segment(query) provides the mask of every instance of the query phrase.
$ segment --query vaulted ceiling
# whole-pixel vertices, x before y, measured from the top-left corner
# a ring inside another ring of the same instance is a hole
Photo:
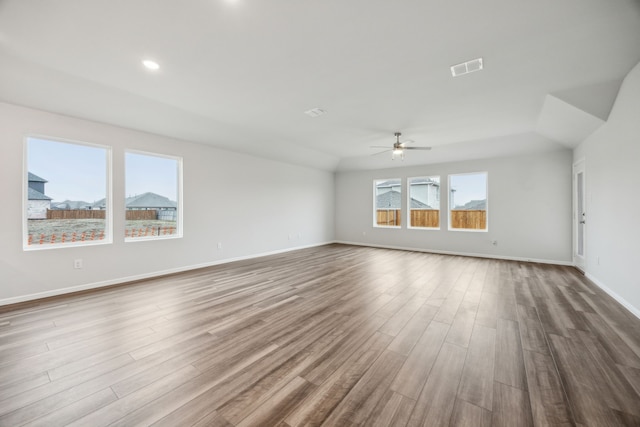
[[[432,151],[411,151],[404,157],[406,165],[520,154],[573,146],[606,120],[623,77],[640,59],[640,0],[485,0],[348,0],[299,1],[289,0],[100,0],[0,0],[0,101],[32,107],[327,170],[339,170],[399,166],[388,153],[376,155],[372,145],[392,146],[395,130],[418,145],[433,146]],[[453,78],[449,66],[482,56],[485,70]],[[142,67],[143,58],[158,61],[160,69],[154,72]],[[313,119],[303,113],[316,107],[326,113]]]

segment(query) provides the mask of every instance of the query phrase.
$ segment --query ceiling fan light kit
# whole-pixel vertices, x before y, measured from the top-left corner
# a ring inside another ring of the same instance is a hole
[[[404,150],[431,150],[431,147],[417,147],[407,146],[405,145],[414,142],[410,140],[403,142],[398,141],[401,135],[401,132],[395,132],[394,135],[396,137],[396,141],[391,148],[376,154],[380,154],[388,151],[392,151],[392,160],[395,160],[396,157],[398,157],[402,160],[404,160]],[[371,148],[385,148],[387,147],[381,146],[371,146]]]

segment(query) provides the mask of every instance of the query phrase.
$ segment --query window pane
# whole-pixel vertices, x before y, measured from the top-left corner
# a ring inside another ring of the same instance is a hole
[[[33,249],[38,248],[110,242],[108,199],[108,170],[109,152],[107,148],[85,144],[64,142],[30,136],[27,140],[26,215],[26,231],[25,248]]]
[[[430,177],[423,177],[409,178],[409,198],[408,202],[409,208],[409,224],[411,228],[433,228],[438,229],[440,226],[439,218],[440,202],[440,176],[432,176]]]
[[[449,175],[449,183],[450,229],[478,230],[487,231],[487,173],[481,172],[479,173],[474,173],[454,175]]]
[[[180,237],[179,185],[181,170],[181,160],[177,158],[147,154],[129,152],[125,154],[126,167],[126,197],[125,202],[126,216],[125,239],[142,239],[176,237]]]
[[[374,180],[374,202],[375,206],[374,211],[374,226],[385,227],[399,227],[401,224],[401,179],[382,180]]]

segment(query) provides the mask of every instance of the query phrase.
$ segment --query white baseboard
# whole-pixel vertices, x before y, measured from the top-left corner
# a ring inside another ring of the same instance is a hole
[[[323,246],[335,242],[325,242],[314,244],[288,248],[256,254],[218,260],[210,262],[164,270],[124,277],[98,282],[47,291],[4,299],[0,299],[0,306],[15,304],[40,299],[72,293],[132,282],[181,272],[239,261],[246,260],[284,253],[302,249]]]
[[[538,263],[555,265],[574,266],[573,261],[565,261],[542,259],[519,257],[505,256],[499,255],[475,253],[461,252],[437,250],[420,248],[385,245],[367,244],[358,242],[336,241],[336,243],[351,245],[401,250],[419,252],[447,255],[462,256],[482,258],[507,260]]]
[[[612,290],[598,279],[591,274],[585,271],[585,277],[586,277],[602,290],[623,306],[630,312],[640,320],[640,310],[632,305],[622,297]]]

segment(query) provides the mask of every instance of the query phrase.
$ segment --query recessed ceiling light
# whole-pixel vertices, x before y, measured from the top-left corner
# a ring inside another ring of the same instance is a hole
[[[142,62],[143,64],[147,69],[155,71],[159,69],[160,67],[158,63],[152,60],[143,60]]]
[[[483,58],[477,58],[466,62],[451,66],[450,69],[453,77],[455,77],[466,74],[482,70],[483,68]]]
[[[314,118],[322,115],[326,113],[326,111],[320,108],[314,108],[304,112],[304,114]]]

